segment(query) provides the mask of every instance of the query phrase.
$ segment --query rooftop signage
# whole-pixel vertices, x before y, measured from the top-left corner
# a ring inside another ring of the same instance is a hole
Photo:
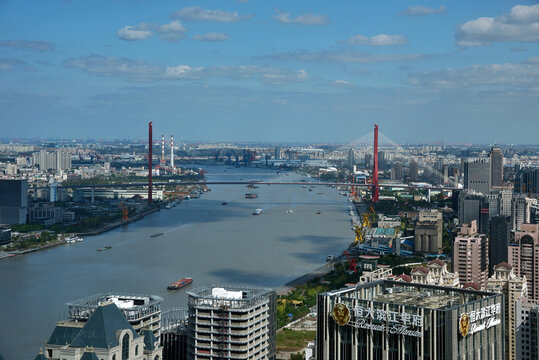
[[[336,323],[341,326],[349,325],[355,328],[376,331],[386,332],[392,334],[399,334],[416,337],[421,337],[422,333],[420,329],[423,325],[423,315],[412,314],[405,312],[398,312],[381,309],[373,309],[369,307],[364,307],[357,304],[351,312],[346,304],[338,303],[333,307],[332,316]]]
[[[501,323],[499,316],[501,313],[501,304],[486,305],[480,309],[471,311],[472,312],[461,314],[459,321],[459,333],[464,337],[486,329],[488,329]]]

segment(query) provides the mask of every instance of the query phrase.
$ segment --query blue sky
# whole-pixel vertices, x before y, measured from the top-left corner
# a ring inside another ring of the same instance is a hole
[[[398,143],[518,143],[537,144],[539,117],[539,6],[536,1],[413,1],[403,0],[330,2],[313,0],[277,1],[255,0],[176,1],[117,0],[93,1],[0,1],[0,115],[2,129],[0,137],[123,138],[146,138],[147,121],[154,121],[155,134],[174,134],[176,139],[218,141],[350,142],[370,132],[376,122],[383,133]]]

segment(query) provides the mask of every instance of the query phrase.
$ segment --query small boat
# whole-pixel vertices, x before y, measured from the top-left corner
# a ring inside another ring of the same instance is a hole
[[[321,214],[321,211],[317,211],[316,213],[317,215]]]
[[[164,235],[164,233],[160,232],[158,233],[156,233],[149,236],[152,238],[154,238]]]
[[[186,286],[191,284],[193,280],[189,277],[186,277],[169,285],[167,288],[167,289],[171,290],[175,290],[180,289]]]
[[[78,242],[83,242],[83,238],[81,237],[75,237],[75,241]]]
[[[224,206],[229,204],[228,203],[228,202],[225,201],[220,204]]]
[[[316,193],[320,195],[324,193],[321,192]]]
[[[246,193],[245,195],[245,199],[254,199],[258,198],[258,193]]]
[[[105,246],[105,247],[97,249],[97,251],[105,251],[111,249],[111,246]]]
[[[258,208],[251,214],[256,215],[261,215],[263,211],[262,209]]]
[[[328,255],[326,258],[326,262],[334,261],[335,260],[335,256],[333,255]]]
[[[293,213],[293,210],[291,209],[285,211],[288,213]]]
[[[308,191],[312,191],[311,187],[310,189],[309,187]]]
[[[68,238],[65,240],[67,244],[72,244],[76,242],[76,239],[74,238],[70,238],[72,237]]]

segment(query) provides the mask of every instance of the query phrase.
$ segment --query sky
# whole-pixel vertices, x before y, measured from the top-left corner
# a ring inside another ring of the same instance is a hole
[[[154,1],[144,0],[52,0],[48,1],[0,0],[0,138],[146,139],[148,121],[153,121],[154,133],[186,141],[244,141],[349,143],[371,132],[375,122],[386,136],[397,143],[423,143],[538,144],[539,112],[539,1],[480,0],[422,1],[394,0],[375,1],[261,0]]]

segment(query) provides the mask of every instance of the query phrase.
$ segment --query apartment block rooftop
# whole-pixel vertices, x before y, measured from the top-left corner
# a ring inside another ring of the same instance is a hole
[[[239,309],[248,308],[256,304],[269,293],[274,291],[272,289],[260,288],[254,288],[227,286],[215,286],[211,287],[199,289],[191,292],[186,292],[189,296],[188,304],[192,306],[203,307],[207,306],[213,308],[223,307]]]

